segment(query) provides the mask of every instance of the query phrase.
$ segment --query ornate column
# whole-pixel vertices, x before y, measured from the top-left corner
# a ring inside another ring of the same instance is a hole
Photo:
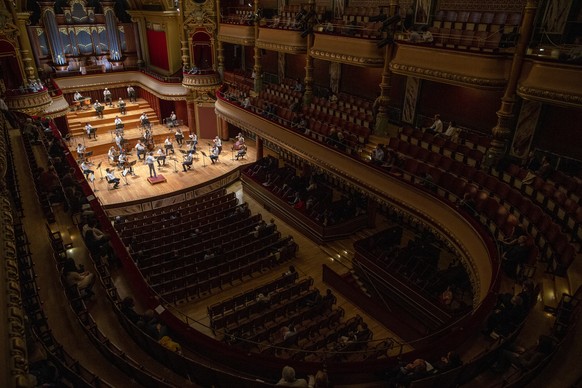
[[[186,27],[184,21],[185,4],[184,4],[183,0],[180,0],[180,12],[178,12],[178,20],[180,28],[181,47],[181,51],[182,67],[184,68],[190,65],[189,47],[189,43],[186,32]]]
[[[223,43],[217,39],[216,47],[217,61],[217,65],[216,69],[220,76],[220,79],[223,80],[224,78],[224,54]],[[216,3],[216,27],[217,25],[216,32],[217,36],[218,32],[221,20],[220,11],[219,13],[220,7],[220,0],[216,0],[215,5]]]
[[[261,48],[257,47],[255,43],[254,50],[254,65],[253,69],[254,79],[254,92],[259,93],[262,89],[262,76],[261,53]],[[256,19],[254,24],[255,30],[255,42],[258,41],[259,33],[259,21]],[[258,14],[260,5],[258,0],[254,0],[254,12],[256,16]],[[244,53],[244,46],[243,51]]]
[[[147,35],[146,31],[145,18],[142,16],[132,16],[132,21],[136,24],[137,28],[134,28],[135,34],[136,35],[135,39],[138,44],[137,46],[138,48],[138,66],[141,67],[147,65],[149,62],[149,49],[147,43]]]
[[[389,66],[394,54],[395,45],[390,43],[385,46],[384,60],[384,64],[381,83],[380,84],[380,95],[374,103],[376,112],[374,133],[378,135],[387,135],[389,126],[389,117],[388,112],[390,97],[389,98],[391,87],[391,79],[392,73],[390,70]],[[389,15],[395,15],[398,10],[399,0],[390,0],[389,7]]]
[[[189,98],[187,101],[187,122],[190,133],[194,133],[198,134],[197,127],[196,129],[195,110],[195,101]]]
[[[263,158],[263,139],[259,136],[257,134],[256,139],[256,161],[258,161]]]
[[[28,24],[31,13],[29,12],[21,12],[16,14],[16,20],[19,34],[18,39],[19,40],[20,52],[22,59],[24,70],[24,75],[26,79],[27,77],[29,83],[37,79],[38,75],[36,67],[33,63],[33,59],[31,55],[32,49],[26,27],[27,23]]]
[[[515,106],[517,85],[522,69],[527,47],[531,39],[535,17],[538,5],[538,0],[527,0],[518,39],[513,58],[508,83],[504,95],[501,100],[501,107],[496,113],[498,118],[496,126],[492,129],[493,139],[484,163],[488,166],[492,166],[506,152],[508,143],[511,137],[515,115],[514,110]]]
[[[307,36],[306,58],[305,75],[304,83],[305,85],[305,91],[303,97],[303,105],[309,105],[313,97],[313,65],[314,59],[310,56],[310,52],[314,42],[314,35],[311,31]],[[315,0],[308,0],[308,12],[310,13],[315,10]],[[310,23],[310,21],[307,22]]]
[[[109,56],[112,61],[120,61],[122,56],[121,48],[118,31],[117,22],[114,10],[114,3],[110,1],[103,1],[102,4],[103,8],[103,12],[105,16],[105,22],[108,33],[109,43]]]

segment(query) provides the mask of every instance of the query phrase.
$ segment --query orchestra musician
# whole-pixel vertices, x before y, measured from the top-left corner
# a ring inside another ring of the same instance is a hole
[[[91,174],[94,174],[94,171],[90,169],[90,165],[89,164],[87,161],[83,161],[81,165],[81,169],[84,175],[87,177]]]
[[[103,116],[104,106],[101,105],[98,100],[93,105],[97,115],[97,117],[102,118],[103,118]]]
[[[197,145],[198,141],[198,138],[196,133],[190,133],[189,136],[191,142],[195,145]]]
[[[151,125],[148,117],[146,113],[144,111],[140,117],[140,124],[146,129],[151,129]]]
[[[115,177],[114,172],[114,171],[109,168],[106,168],[106,174],[107,182],[110,183],[114,183],[113,189],[118,189],[119,183],[120,183],[120,179]]]
[[[127,87],[127,91],[130,102],[136,102],[136,93],[134,88],[131,85]]]
[[[119,133],[117,133],[115,137],[115,142],[118,147],[121,153],[122,150],[123,152],[123,144],[124,142],[123,135]]]
[[[239,148],[236,155],[236,160],[239,160],[239,158],[243,158],[246,154],[247,152],[247,148],[245,144],[242,144]]]
[[[157,154],[156,156],[157,162],[159,167],[164,166],[165,166],[166,156],[166,155],[162,147],[159,147],[156,153]]]
[[[218,137],[220,136],[216,136],[214,140],[213,139],[214,145],[217,149],[218,154],[220,154],[222,150],[222,140]]]
[[[181,128],[178,127],[176,130],[175,134],[175,138],[177,143],[182,148],[184,136]]]
[[[218,159],[220,152],[218,146],[215,145],[212,149],[209,157],[211,160],[212,164],[215,164]]]
[[[73,96],[74,101],[79,101],[83,99],[83,97],[77,90],[74,94],[74,98]]]
[[[240,133],[235,137],[236,141],[235,144],[233,146],[233,150],[239,150],[244,144],[244,138],[242,135],[242,133]]]
[[[91,126],[91,125],[88,121],[85,126],[85,130],[89,139],[91,139],[91,137],[92,135],[95,140],[96,138],[96,131],[97,129]]]
[[[126,113],[126,104],[124,100],[120,97],[118,102],[118,106],[120,110],[120,114],[123,115],[127,114]]]
[[[138,160],[142,160],[143,159],[139,156],[143,155],[144,161],[145,159],[146,152],[146,148],[142,143],[139,139],[135,147],[135,148],[137,152],[137,156]]]
[[[84,156],[86,152],[86,148],[83,144],[79,143],[76,149],[76,150],[79,160],[84,160]]]
[[[108,102],[110,107],[113,106],[112,101],[112,97],[111,92],[107,89],[109,88],[105,88],[105,89],[103,92],[104,98],[104,102],[106,105]]]
[[[123,134],[123,131],[124,125],[121,119],[117,116],[116,116],[114,120],[116,134],[119,133]]]
[[[169,127],[176,127],[178,125],[177,118],[177,117],[174,111],[172,111],[169,120]]]
[[[130,162],[126,153],[125,152],[121,152],[118,158],[118,167],[123,170],[128,169],[129,169],[129,172],[131,175],[135,175],[133,168]]]
[[[173,145],[169,137],[167,137],[164,142],[164,146],[166,151],[166,156],[171,151],[173,155],[175,153]]]
[[[108,152],[108,158],[111,164],[115,164],[119,155],[118,151],[116,150],[115,146],[111,146]]]
[[[182,162],[182,164],[184,172],[186,172],[191,169],[191,168],[193,161],[193,157],[192,153],[189,153],[184,156],[183,164]]]

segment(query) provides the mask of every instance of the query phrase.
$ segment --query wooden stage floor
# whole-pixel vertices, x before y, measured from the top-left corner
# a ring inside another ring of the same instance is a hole
[[[175,192],[205,184],[207,182],[225,175],[242,166],[253,163],[256,159],[256,148],[254,142],[247,142],[247,155],[242,159],[233,159],[237,152],[231,153],[232,141],[223,141],[223,150],[216,164],[212,164],[209,158],[202,156],[201,151],[209,155],[209,145],[213,141],[205,139],[200,140],[197,154],[198,158],[194,160],[190,171],[184,173],[182,164],[183,156],[177,147],[175,155],[170,154],[167,158],[165,166],[159,167],[155,164],[157,175],[161,174],[166,178],[166,182],[153,185],[148,182],[149,168],[141,161],[137,161],[134,167],[135,176],[128,175],[124,178],[120,169],[110,165],[106,152],[98,154],[94,153],[89,159],[93,164],[92,168],[95,174],[95,180],[91,185],[104,207],[117,207],[124,203],[166,196]],[[116,177],[121,181],[118,189],[110,189],[104,177],[106,168],[114,168]],[[137,160],[135,151],[130,154],[130,161]],[[98,138],[97,142],[91,141],[95,146],[103,145]],[[103,149],[108,150],[111,145],[110,141]],[[71,146],[71,152],[76,155],[75,149]],[[186,151],[186,144],[181,148]],[[97,168],[100,162],[102,167]]]

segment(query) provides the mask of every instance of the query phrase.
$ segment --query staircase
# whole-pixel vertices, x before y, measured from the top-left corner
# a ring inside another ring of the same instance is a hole
[[[115,130],[114,120],[117,115],[121,118],[125,126],[125,130],[138,128],[140,121],[140,117],[144,112],[147,114],[152,126],[160,124],[158,117],[147,101],[143,99],[139,99],[134,103],[126,101],[126,115],[121,115],[116,103],[111,107],[105,105],[102,119],[97,117],[96,113],[92,106],[83,109],[67,112],[67,119],[71,136],[75,137],[86,135],[84,127],[88,121],[97,130],[97,134],[101,135]]]

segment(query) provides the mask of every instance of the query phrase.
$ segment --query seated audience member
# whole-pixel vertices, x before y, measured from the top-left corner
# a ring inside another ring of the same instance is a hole
[[[435,369],[439,372],[444,372],[453,369],[462,365],[463,363],[458,353],[454,352],[455,351],[450,351],[438,361],[434,365]]]
[[[495,371],[502,372],[506,370],[510,365],[514,365],[517,368],[524,371],[531,370],[541,363],[553,350],[555,344],[551,337],[542,334],[537,341],[534,347],[527,349],[522,348],[512,344],[506,349],[501,350],[497,361],[493,368]]]
[[[84,270],[82,266],[78,268],[76,264],[73,259],[70,258],[65,261],[63,268],[63,272],[66,282],[69,287],[76,285],[80,293],[86,297],[90,297],[94,295],[92,288],[94,284],[95,280],[95,275],[89,272]]]
[[[372,151],[371,158],[372,163],[373,163],[377,165],[381,165],[384,161],[385,154],[383,148],[381,144],[378,144],[376,148]]]
[[[123,314],[132,322],[136,324],[141,321],[144,321],[144,317],[136,312],[134,308],[135,304],[133,298],[128,296],[123,299],[121,303],[120,309]]]
[[[527,314],[527,310],[523,307],[523,301],[519,295],[512,296],[509,294],[504,294],[499,296],[497,307],[487,318],[486,327],[482,334],[489,336],[494,331],[500,335],[507,335],[520,324]]]
[[[276,386],[288,387],[292,387],[307,388],[308,384],[307,380],[303,379],[297,379],[294,368],[290,366],[285,366],[282,371],[282,376]]]
[[[422,32],[422,37],[423,41],[429,43],[433,42],[434,39],[432,33],[429,31],[427,26],[423,26],[421,30]]]
[[[443,124],[440,117],[440,114],[436,114],[434,117],[434,121],[432,125],[430,127],[426,128],[426,131],[433,134],[442,134],[443,130]]]
[[[294,266],[292,265],[290,265],[288,269],[288,271],[287,271],[282,275],[286,276],[293,275],[296,273],[296,270]]]
[[[391,387],[408,386],[412,381],[420,379],[426,377],[428,373],[433,371],[434,369],[432,365],[426,361],[422,359],[417,359],[412,362],[392,371],[388,373],[389,381],[389,386]]]
[[[267,309],[270,305],[270,297],[267,295],[262,294],[264,293],[259,293],[256,298],[256,302],[258,306],[261,311]]]
[[[330,384],[328,376],[326,372],[324,371],[319,370],[316,374],[315,376],[307,376],[309,377],[309,381],[308,385],[311,387],[316,388],[326,388],[330,387]],[[313,384],[312,382],[313,379]]]
[[[448,128],[447,129],[444,134],[444,136],[448,138],[452,141],[454,142],[458,142],[459,138],[460,130],[456,125],[455,121],[451,121]]]

